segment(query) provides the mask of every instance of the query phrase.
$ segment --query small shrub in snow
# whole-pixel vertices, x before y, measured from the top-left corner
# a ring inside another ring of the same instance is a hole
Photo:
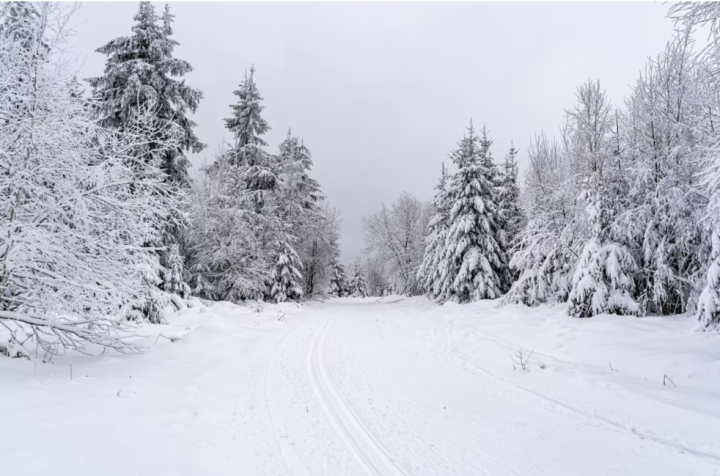
[[[511,358],[513,365],[514,370],[518,367],[522,370],[526,370],[529,360],[532,355],[534,351],[528,351],[524,349],[520,348],[514,354]]]

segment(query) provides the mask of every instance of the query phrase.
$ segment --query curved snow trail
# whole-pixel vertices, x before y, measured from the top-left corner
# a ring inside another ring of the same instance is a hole
[[[379,442],[367,429],[338,391],[329,374],[323,360],[323,351],[328,330],[340,306],[337,306],[312,337],[306,356],[307,371],[313,391],[327,419],[339,437],[367,476],[407,476],[404,472],[396,465]]]

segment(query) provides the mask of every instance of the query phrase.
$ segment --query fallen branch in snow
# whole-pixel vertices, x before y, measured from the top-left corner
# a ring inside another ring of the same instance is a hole
[[[618,369],[614,369],[609,361],[608,363],[611,371],[613,371],[617,373],[619,373],[619,370]]]
[[[139,352],[140,348],[129,340],[134,336],[134,326],[128,322],[103,316],[90,319],[81,319],[75,320],[60,317],[52,319],[45,318],[9,311],[0,311],[0,323],[10,332],[11,340],[23,349],[25,355],[32,355],[23,345],[28,341],[35,341],[36,345],[48,355],[58,355],[69,349],[88,354],[86,344],[92,344],[115,350],[122,353],[130,353]]]
[[[664,375],[663,384],[664,385],[666,385],[666,380],[670,382],[676,389],[677,387],[671,379],[666,375]]]
[[[155,345],[161,336],[162,337],[168,340],[172,343],[176,342],[177,341],[181,339],[178,337],[168,337],[160,333],[157,337],[154,343]]]

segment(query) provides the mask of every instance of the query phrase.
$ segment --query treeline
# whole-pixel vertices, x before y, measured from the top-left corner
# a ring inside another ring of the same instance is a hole
[[[189,295],[215,300],[263,299],[278,302],[325,294],[338,263],[339,216],[323,199],[319,184],[310,177],[312,155],[301,139],[289,133],[276,154],[269,153],[262,137],[270,128],[262,117],[263,105],[251,70],[242,81],[224,124],[235,140],[223,146],[214,161],[193,178],[189,174],[188,154],[204,150],[189,114],[197,109],[204,95],[181,78],[193,69],[187,62],[174,57],[173,16],[167,6],[159,16],[150,2],[141,2],[130,36],[114,39],[96,50],[107,57],[104,74],[87,80],[89,91],[74,77],[66,54],[67,24],[75,9],[52,3],[7,2],[0,7],[0,190],[3,196],[0,212],[0,323],[9,339],[0,345],[0,352],[9,356],[52,355],[71,349],[87,352],[99,346],[129,352],[137,348],[130,335],[135,322],[163,323],[166,311],[192,305]]]
[[[633,315],[692,313],[704,329],[717,328],[720,322],[720,204],[719,61],[720,7],[715,3],[686,3],[674,4],[669,13],[679,29],[664,51],[649,61],[621,107],[612,105],[598,82],[589,81],[577,89],[576,104],[566,110],[559,141],[541,134],[533,140],[528,151],[529,162],[521,194],[513,180],[514,159],[509,158],[500,174],[488,153],[490,142],[484,132],[478,137],[471,126],[451,158],[458,170],[450,176],[444,169],[432,205],[433,214],[426,231],[414,233],[405,257],[389,262],[385,272],[395,291],[427,294],[442,301],[450,299],[462,302],[503,297],[502,302],[535,306],[542,303],[566,303],[569,315],[586,318],[602,313]],[[368,261],[388,263],[388,252],[393,253],[400,225],[389,227],[394,233],[377,231],[378,218],[387,213],[386,208],[367,220]],[[693,39],[694,29],[702,25],[711,27],[710,45],[696,52]],[[424,238],[424,252],[418,251]],[[406,272],[406,265],[417,272]]]

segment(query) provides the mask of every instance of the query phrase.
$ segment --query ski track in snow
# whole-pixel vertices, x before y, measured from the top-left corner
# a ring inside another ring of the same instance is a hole
[[[108,476],[144,475],[263,476],[639,476],[720,476],[720,455],[714,431],[720,419],[705,388],[670,390],[656,384],[635,385],[637,378],[599,370],[569,354],[535,353],[549,370],[511,371],[508,356],[517,346],[516,324],[511,321],[502,333],[492,326],[492,311],[468,307],[442,308],[419,299],[381,299],[350,299],[283,307],[289,318],[279,323],[273,306],[262,312],[225,303],[210,306],[211,319],[195,310],[179,316],[174,326],[162,330],[184,338],[174,344],[160,345],[139,356],[111,356],[75,361],[76,378],[70,381],[56,369],[67,368],[67,361],[56,363],[53,378],[36,378],[32,363],[0,361],[9,391],[0,393],[0,401],[14,410],[6,415],[6,430],[14,436],[0,447],[7,474],[73,474],[84,476],[104,463]],[[77,467],[77,445],[86,448],[87,466]],[[530,344],[542,344],[534,326],[528,333]],[[495,310],[503,324],[514,315]],[[611,337],[628,328],[623,320]],[[52,373],[53,365],[38,370]]]
[[[339,437],[364,471],[367,476],[407,476],[393,461],[380,441],[372,435],[338,391],[328,372],[323,359],[325,342],[328,331],[340,307],[335,307],[330,316],[326,318],[318,330],[313,336],[307,352],[306,361],[308,374],[314,393],[326,417]]]

